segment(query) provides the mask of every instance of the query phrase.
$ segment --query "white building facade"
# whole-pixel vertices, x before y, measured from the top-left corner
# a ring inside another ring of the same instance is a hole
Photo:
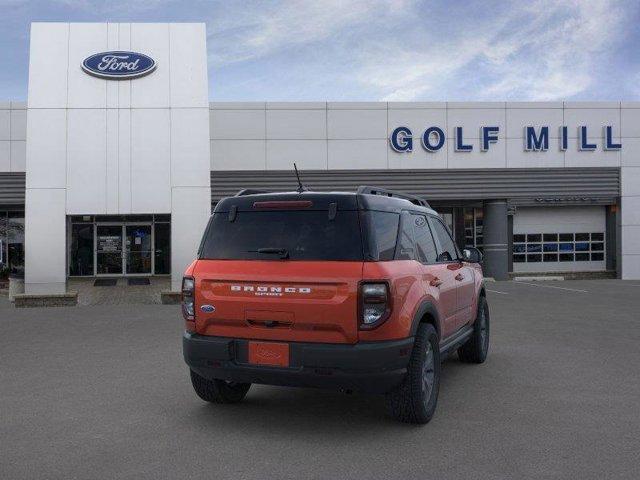
[[[27,293],[65,292],[69,263],[74,258],[67,258],[68,229],[67,217],[102,215],[109,216],[171,214],[171,271],[175,273],[172,284],[177,288],[183,270],[193,257],[210,210],[207,59],[205,25],[179,24],[32,24],[27,120],[25,230],[25,283]],[[108,51],[141,51],[155,59],[158,66],[152,74],[133,80],[107,80],[88,75],[80,66],[90,54]],[[116,228],[104,228],[103,258],[109,263],[115,255],[126,254],[125,249],[112,244],[119,235]],[[106,274],[127,274],[126,265],[121,270],[114,264]],[[146,236],[144,231],[130,243]],[[151,252],[150,245],[143,255]]]
[[[308,185],[319,190],[347,190],[364,183],[422,195],[446,218],[460,246],[476,246],[485,250],[487,273],[503,279],[511,272],[594,272],[639,280],[640,274],[640,102],[434,102],[209,103],[206,36],[204,24],[91,24],[41,23],[32,25],[28,103],[0,102],[0,221],[5,224],[1,260],[7,269],[24,269],[27,293],[64,293],[69,276],[172,275],[172,289],[177,290],[183,270],[194,257],[204,226],[216,200],[246,187],[270,190],[291,189],[294,185],[292,166],[295,161]],[[123,79],[105,78],[82,64],[95,55],[100,65],[133,75]],[[133,78],[147,57],[154,63],[146,75]]]

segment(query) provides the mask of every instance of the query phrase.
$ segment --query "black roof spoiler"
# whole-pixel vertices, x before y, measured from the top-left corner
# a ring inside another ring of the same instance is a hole
[[[242,189],[235,195],[236,197],[241,196],[251,195],[258,194],[262,194],[271,193],[269,192],[264,190],[250,189]]]
[[[427,201],[420,197],[396,191],[384,189],[379,187],[369,186],[358,186],[356,194],[362,194],[375,195],[388,197],[408,200],[415,205],[424,207],[431,208]],[[259,194],[276,193],[278,192],[271,192],[263,190],[254,189],[246,188],[248,189],[243,189],[236,193],[235,197],[245,196]]]
[[[417,196],[412,195],[401,192],[394,191],[372,186],[359,186],[357,190],[357,194],[364,194],[377,195],[395,198],[405,199],[416,205],[428,208],[431,208],[427,201]]]

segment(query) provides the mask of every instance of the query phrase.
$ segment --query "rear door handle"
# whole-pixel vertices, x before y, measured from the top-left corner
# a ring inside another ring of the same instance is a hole
[[[438,287],[444,282],[438,278],[433,278],[429,283],[431,286]]]
[[[455,280],[460,281],[464,280],[464,276],[460,273],[455,276]]]

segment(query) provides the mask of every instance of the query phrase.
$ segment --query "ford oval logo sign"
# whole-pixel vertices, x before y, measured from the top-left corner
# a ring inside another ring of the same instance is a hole
[[[151,73],[156,67],[156,62],[150,57],[146,55],[134,52],[122,51],[112,51],[94,54],[88,57],[82,62],[82,68],[86,73],[100,78],[109,79],[128,79],[137,78]]]
[[[200,307],[202,311],[207,313],[211,313],[215,311],[215,307],[211,305],[205,304],[207,305],[203,305]]]

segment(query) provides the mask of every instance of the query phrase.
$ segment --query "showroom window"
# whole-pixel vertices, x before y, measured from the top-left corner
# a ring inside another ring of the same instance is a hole
[[[24,273],[24,212],[20,211],[0,211],[0,278],[6,276],[10,273]]]
[[[483,241],[483,208],[464,208],[463,211],[464,219],[465,247],[474,247],[482,249]]]
[[[590,232],[588,233],[537,233],[513,234],[513,263],[564,262],[605,261],[605,232]]]

